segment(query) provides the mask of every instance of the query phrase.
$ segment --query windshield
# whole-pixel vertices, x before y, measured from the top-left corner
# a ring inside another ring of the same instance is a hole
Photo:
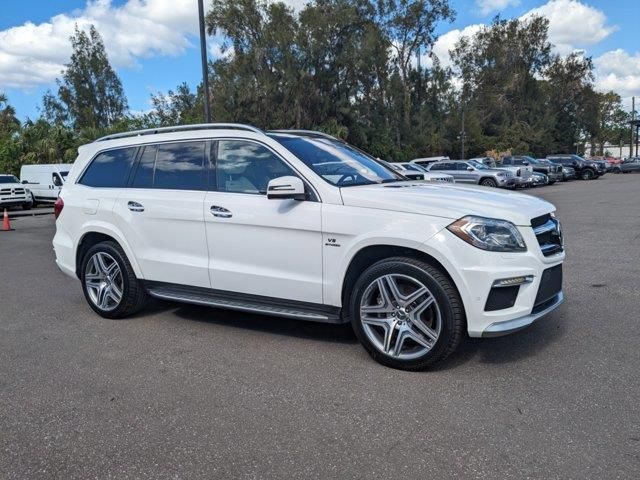
[[[10,183],[20,183],[17,177],[16,177],[12,175],[0,175],[0,183],[5,183],[3,184]]]
[[[365,153],[341,141],[318,137],[278,134],[271,134],[273,138],[283,145],[317,174],[330,184],[341,187],[384,183],[407,180],[403,176],[396,173],[389,167],[383,165]]]
[[[467,162],[474,167],[479,170],[489,170],[489,167],[481,163],[474,160],[471,160]]]

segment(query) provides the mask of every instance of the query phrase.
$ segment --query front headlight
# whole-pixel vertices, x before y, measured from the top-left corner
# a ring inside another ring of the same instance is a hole
[[[466,242],[480,249],[497,252],[513,252],[526,251],[526,246],[520,233],[514,224],[508,221],[474,216],[466,216],[450,224],[447,229]]]

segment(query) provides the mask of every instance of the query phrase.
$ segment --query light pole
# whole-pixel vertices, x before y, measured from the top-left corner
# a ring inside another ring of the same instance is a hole
[[[206,46],[204,10],[203,0],[198,0],[199,21],[201,56],[203,81],[204,99],[204,115],[206,123],[211,123],[211,117],[209,97],[208,66]]]

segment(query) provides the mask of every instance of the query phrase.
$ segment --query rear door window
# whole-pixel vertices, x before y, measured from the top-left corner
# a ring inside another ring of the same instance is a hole
[[[206,190],[205,150],[206,142],[201,141],[187,142],[171,143],[145,146],[138,162],[131,184],[131,188],[149,188],[187,190]]]

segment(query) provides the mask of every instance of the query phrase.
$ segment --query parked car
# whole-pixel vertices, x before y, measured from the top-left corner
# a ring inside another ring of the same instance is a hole
[[[605,170],[596,163],[587,161],[579,156],[572,154],[558,154],[556,155],[548,155],[547,159],[555,163],[574,168],[579,178],[585,180],[590,180],[595,179],[604,174]]]
[[[542,162],[532,157],[525,155],[519,155],[517,156],[507,156],[502,159],[502,165],[527,166],[531,168],[533,172],[541,173],[547,176],[549,184],[553,184],[557,181],[563,181],[562,169],[561,166],[552,163]]]
[[[631,158],[625,160],[621,163],[614,166],[612,172],[618,174],[623,173],[627,173],[636,172],[640,171],[640,158]]]
[[[80,280],[87,303],[100,316],[119,319],[141,310],[149,297],[319,322],[350,323],[364,347],[380,364],[415,371],[437,362],[454,351],[464,335],[490,337],[517,331],[557,308],[563,301],[562,283],[563,241],[554,206],[542,199],[510,192],[459,185],[432,185],[409,181],[349,144],[322,133],[294,131],[266,132],[246,125],[208,124],[145,130],[107,136],[81,148],[55,206],[56,232],[53,241],[57,266],[65,273]],[[508,172],[488,172],[489,179]]]
[[[533,172],[533,180],[534,186],[542,186],[549,185],[550,181],[548,176],[542,173],[538,172]]]
[[[454,177],[450,175],[442,173],[437,173],[429,172],[424,166],[417,164],[408,162],[404,162],[400,164],[408,168],[417,169],[422,172],[424,177],[423,180],[425,181],[439,183],[439,182],[450,183],[455,183]]]
[[[0,212],[6,208],[9,208],[19,206],[26,210],[31,209],[33,204],[30,190],[20,183],[16,176],[7,174],[0,174]]]
[[[523,166],[505,165],[497,163],[492,157],[477,157],[470,159],[482,163],[490,168],[492,168],[509,171],[513,173],[515,177],[515,188],[527,188],[535,185],[534,184],[531,167]]]
[[[411,164],[407,164],[388,162],[385,161],[385,164],[391,168],[397,171],[407,178],[413,180],[424,180],[425,176],[425,172],[421,169],[416,166]]]
[[[33,203],[53,203],[58,197],[61,188],[71,168],[71,164],[38,164],[36,165],[22,165],[20,173],[20,180],[22,184],[29,185],[32,195]]]
[[[432,163],[439,161],[449,160],[450,158],[447,156],[436,156],[432,157],[426,157],[414,159],[409,162],[410,163],[417,164],[426,167]]]
[[[490,168],[479,162],[472,160],[465,161],[461,160],[450,160],[432,163],[428,168],[429,172],[445,173],[454,177],[456,183],[469,183],[481,185],[487,187],[493,187],[512,188],[516,185],[515,175],[509,171]]]
[[[576,179],[577,175],[576,171],[573,167],[567,166],[562,166],[562,169],[563,181],[567,181]]]

